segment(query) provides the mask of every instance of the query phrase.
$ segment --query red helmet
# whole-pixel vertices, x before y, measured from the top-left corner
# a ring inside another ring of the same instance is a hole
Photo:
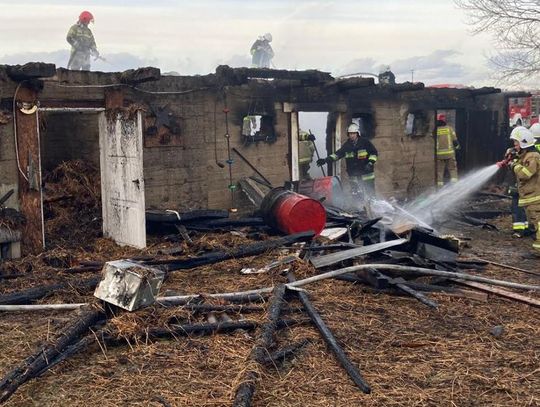
[[[90,22],[94,22],[94,18],[92,14],[88,11],[84,11],[80,14],[79,18],[79,22],[85,24],[89,24]]]
[[[437,120],[440,121],[446,122],[446,115],[443,113],[441,113],[437,115]]]

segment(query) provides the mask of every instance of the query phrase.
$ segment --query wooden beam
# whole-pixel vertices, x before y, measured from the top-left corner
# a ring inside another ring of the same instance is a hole
[[[457,279],[451,279],[451,280],[463,285],[474,288],[484,291],[510,299],[528,304],[529,305],[537,307],[540,307],[540,300],[515,293],[511,291],[495,287],[490,286],[476,282]]]
[[[18,175],[19,179],[19,192],[20,210],[26,219],[25,223],[22,227],[22,236],[21,249],[23,255],[35,254],[43,250],[45,246],[41,187],[42,181],[39,133],[38,122],[39,122],[37,109],[32,113],[30,108],[35,105],[37,98],[37,91],[21,86],[16,92],[15,98],[16,112],[15,116],[16,128],[15,134],[17,146],[17,155],[19,167]],[[25,107],[26,114],[21,111],[21,107]]]
[[[56,75],[56,68],[55,64],[39,62],[30,62],[23,65],[16,65],[7,67],[7,72],[11,79],[18,81],[39,78],[51,77]]]
[[[408,239],[398,239],[390,241],[379,243],[334,253],[309,259],[314,267],[319,268],[337,263],[346,260],[362,256],[371,253],[379,251],[402,244],[406,243]]]

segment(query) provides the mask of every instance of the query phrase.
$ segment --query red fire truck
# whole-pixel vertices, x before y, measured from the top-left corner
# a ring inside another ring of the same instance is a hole
[[[539,121],[540,107],[540,93],[534,93],[529,97],[518,97],[509,99],[509,124],[511,127],[516,126],[524,126],[528,127],[533,124]]]

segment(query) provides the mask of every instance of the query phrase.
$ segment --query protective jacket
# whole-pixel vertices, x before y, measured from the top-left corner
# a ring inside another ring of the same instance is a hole
[[[328,157],[331,161],[336,161],[344,157],[346,160],[346,169],[349,176],[362,176],[362,180],[366,181],[375,178],[372,165],[367,164],[374,164],[378,158],[378,152],[371,142],[367,139],[362,137],[358,137],[355,142],[347,140],[344,145],[333,154]]]
[[[451,126],[446,125],[437,127],[437,140],[436,144],[437,148],[437,159],[448,159],[455,158],[455,149],[459,147],[459,143],[456,134],[454,130]],[[453,146],[456,145],[456,148]]]
[[[72,47],[71,52],[73,56],[76,53],[81,53],[90,55],[92,53],[96,53],[97,49],[94,37],[90,29],[85,24],[77,23],[72,26],[68,32],[67,37],[67,41]]]
[[[250,50],[252,57],[252,63],[255,67],[268,68],[270,67],[270,61],[274,56],[274,52],[270,44],[267,40],[259,39],[255,41]]]
[[[517,161],[513,166],[513,170],[518,180],[519,201],[518,204],[522,207],[536,204],[540,204],[540,154],[532,148],[524,151],[519,157]]]
[[[299,158],[298,160],[300,164],[309,163],[311,163],[315,149],[314,144],[311,140],[300,140],[298,144],[299,144]]]

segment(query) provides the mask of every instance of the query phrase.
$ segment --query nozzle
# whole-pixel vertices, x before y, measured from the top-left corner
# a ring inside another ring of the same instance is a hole
[[[502,160],[496,163],[496,164],[499,168],[503,168],[507,166],[509,162],[509,160],[505,160],[507,159],[503,160]]]

